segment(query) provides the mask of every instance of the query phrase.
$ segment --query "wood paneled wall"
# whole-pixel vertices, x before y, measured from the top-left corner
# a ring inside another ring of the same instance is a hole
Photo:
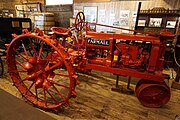
[[[75,3],[79,3],[88,2],[110,2],[112,0],[74,0]]]
[[[154,7],[162,7],[172,9],[179,9],[180,7],[180,0],[150,0],[148,1],[142,1],[142,8],[140,9],[149,9],[150,7],[150,9]]]
[[[138,5],[140,1],[131,0],[127,1],[123,0],[121,1],[115,0],[117,1],[109,2],[98,2],[94,3],[88,2],[90,3],[84,2],[79,3],[74,3],[74,10],[83,10],[83,7],[86,6],[97,6],[98,8],[98,13],[99,11],[99,10],[104,9],[106,13],[105,24],[110,24],[110,18],[112,13],[114,13],[117,21],[121,19],[119,14],[121,10],[129,10],[130,12],[128,26],[131,29],[133,29],[134,25],[132,13],[135,11],[137,12],[138,6]],[[151,8],[156,7],[163,7],[167,9],[176,9],[180,8],[180,0],[142,0],[141,10],[153,9]],[[99,16],[97,16],[98,18],[97,22],[99,22]],[[122,27],[121,25],[120,27]]]
[[[74,9],[83,10],[83,7],[86,6],[98,6],[98,10],[103,9],[105,9],[106,13],[106,20],[108,24],[110,17],[111,12],[112,13],[115,13],[115,16],[118,20],[119,18],[119,14],[120,10],[130,10],[130,19],[129,17],[130,29],[132,26],[132,13],[133,11],[137,11],[139,1],[133,0],[128,0],[130,1],[124,0],[74,0],[74,2],[75,2],[73,7]],[[180,8],[180,0],[142,0],[142,5],[141,9],[150,9],[154,7],[163,7],[171,9],[176,9]],[[0,0],[0,10],[4,9],[8,9],[12,11],[15,11],[15,4],[21,4],[20,1],[22,0]],[[66,18],[64,22],[66,23],[64,27],[67,27],[67,23],[69,23],[68,19],[71,17],[72,17],[72,13],[69,10],[68,14],[65,10],[62,15],[56,11],[59,22],[60,21],[59,25],[64,25],[63,22],[62,18]],[[44,0],[28,0],[28,2],[38,2],[42,3],[44,9]],[[55,9],[60,8],[62,7],[60,6],[55,6]]]
[[[132,17],[133,12],[136,12],[138,8],[138,3],[140,2],[134,1],[119,1],[117,2],[109,2],[93,3],[75,3],[74,6],[74,10],[83,10],[84,6],[97,6],[98,8],[97,23],[107,24],[108,25],[112,25],[112,20],[113,16],[115,18],[114,22],[119,22],[119,27],[124,27],[132,29],[134,28],[135,22],[133,22],[133,15]],[[129,10],[130,14],[129,12],[128,26],[125,26],[121,24],[120,11],[122,10]],[[104,23],[100,22],[101,20],[99,12],[102,10],[105,10],[105,18]],[[118,32],[118,33],[122,31],[115,29],[102,28],[102,29],[98,27],[97,28],[98,30]]]
[[[95,3],[93,2],[114,2],[115,4],[117,3],[118,5],[119,1],[121,3],[126,2],[127,7],[129,4],[127,3],[132,2],[142,2],[142,9],[146,9],[154,7],[163,7],[173,9],[179,9],[180,7],[180,0],[74,0],[75,5],[76,3],[93,4]]]

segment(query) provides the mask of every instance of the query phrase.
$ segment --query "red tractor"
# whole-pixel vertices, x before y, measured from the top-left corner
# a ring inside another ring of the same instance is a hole
[[[75,25],[80,34],[74,36],[73,41],[66,41],[71,36],[72,30],[64,28],[55,27],[51,30],[55,33],[51,36],[44,35],[41,31],[37,30],[35,33],[31,33],[25,30],[21,36],[14,35],[15,38],[12,41],[8,46],[7,59],[8,70],[14,84],[24,97],[38,107],[48,109],[55,109],[64,105],[68,105],[68,100],[72,97],[76,96],[75,88],[77,84],[79,84],[75,70],[78,70],[82,72],[89,72],[92,70],[107,72],[120,76],[125,76],[141,78],[141,80],[137,83],[135,91],[137,98],[144,106],[151,107],[160,107],[168,102],[170,98],[170,89],[164,80],[162,72],[163,68],[164,56],[167,40],[174,38],[174,34],[172,34],[166,30],[163,31],[159,34],[148,33],[137,31],[129,30],[140,34],[135,35],[131,34],[121,34],[97,32],[89,28],[89,24],[99,25],[112,28],[123,29],[111,26],[85,22],[84,13],[80,12],[76,15]],[[81,33],[85,29],[86,34]],[[118,79],[116,85],[118,84]]]

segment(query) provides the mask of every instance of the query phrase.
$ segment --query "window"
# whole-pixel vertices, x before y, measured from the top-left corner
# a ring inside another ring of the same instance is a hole
[[[46,5],[56,5],[69,4],[73,4],[73,0],[45,0]]]
[[[12,27],[20,27],[20,25],[19,21],[12,21]]]

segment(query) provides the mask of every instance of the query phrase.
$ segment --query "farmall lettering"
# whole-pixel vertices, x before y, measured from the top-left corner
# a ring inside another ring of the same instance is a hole
[[[64,28],[55,27],[51,30],[55,33],[51,36],[44,35],[42,31],[36,29],[35,33],[31,33],[25,30],[21,36],[14,35],[15,37],[9,45],[7,45],[8,50],[7,53],[7,60],[8,70],[14,84],[24,97],[38,107],[46,109],[56,109],[61,106],[68,105],[68,100],[72,97],[76,97],[75,87],[79,84],[75,70],[75,69],[85,73],[94,70],[111,73],[115,75],[129,77],[128,81],[133,77],[140,78],[140,81],[137,83],[135,91],[137,97],[141,104],[147,107],[160,107],[166,104],[170,98],[170,89],[163,79],[165,79],[162,73],[164,60],[164,56],[167,40],[175,37],[175,35],[164,29],[160,34],[146,33],[139,31],[135,31],[139,35],[127,34],[122,34],[98,32],[92,31],[88,28],[88,24],[93,24],[112,28],[118,28],[112,26],[85,22],[84,12],[79,12],[76,17],[75,22],[75,28],[79,31],[80,35],[79,36],[71,37],[73,30]],[[73,39],[73,43],[66,41],[69,37]],[[85,28],[86,32],[86,35],[81,34]],[[118,78],[115,85],[118,89]],[[129,88],[130,82],[128,82],[128,88]]]
[[[97,39],[88,38],[87,43],[88,41],[88,44],[100,45],[105,46],[109,46],[110,44],[109,40],[105,40]]]

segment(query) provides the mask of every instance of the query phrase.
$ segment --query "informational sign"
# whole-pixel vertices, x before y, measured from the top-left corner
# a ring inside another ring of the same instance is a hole
[[[85,18],[87,22],[91,22],[96,23],[97,21],[97,6],[84,6],[84,12]]]
[[[120,18],[129,18],[129,16],[130,10],[120,10]]]

